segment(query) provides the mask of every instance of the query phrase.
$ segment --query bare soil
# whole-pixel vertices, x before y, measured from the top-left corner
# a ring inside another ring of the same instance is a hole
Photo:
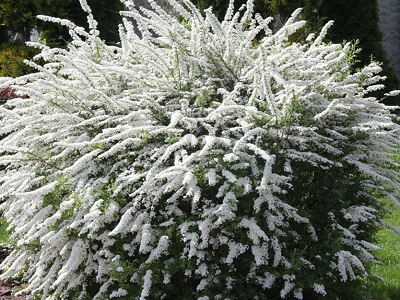
[[[21,288],[20,287],[18,284],[3,283],[5,282],[0,281],[0,300],[21,300],[26,298],[26,295],[21,295],[17,296],[13,295],[13,292]]]

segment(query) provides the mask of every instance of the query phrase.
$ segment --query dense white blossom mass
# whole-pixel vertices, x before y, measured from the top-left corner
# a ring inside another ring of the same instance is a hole
[[[72,40],[67,49],[50,48],[38,43],[32,45],[42,49],[35,61],[27,62],[39,72],[14,79],[0,79],[1,86],[13,86],[28,99],[15,99],[0,108],[0,188],[1,208],[10,225],[15,248],[2,265],[2,279],[23,277],[27,282],[24,290],[39,295],[39,299],[128,299],[163,299],[179,287],[167,287],[182,282],[194,299],[224,299],[229,297],[218,293],[241,290],[247,285],[257,290],[260,298],[270,292],[285,298],[303,299],[307,293],[325,296],[331,292],[323,278],[335,284],[342,284],[366,275],[365,263],[376,262],[373,253],[378,248],[363,237],[362,223],[379,226],[378,197],[384,196],[397,206],[398,174],[391,155],[398,145],[400,128],[394,121],[389,108],[369,94],[382,87],[379,64],[374,63],[356,72],[352,66],[355,51],[351,44],[333,44],[323,42],[331,21],[316,35],[310,35],[305,42],[296,42],[306,23],[298,19],[300,9],[276,32],[272,30],[271,21],[253,13],[253,1],[235,13],[232,0],[224,20],[220,23],[209,8],[202,14],[190,1],[169,0],[170,8],[167,12],[150,0],[153,10],[136,7],[132,1],[124,1],[128,10],[121,13],[124,19],[119,29],[121,43],[115,46],[107,45],[100,39],[91,11],[85,0],[81,0],[82,7],[88,15],[89,32],[67,20],[41,16],[43,20],[59,23],[69,28]],[[356,192],[339,196],[327,187],[342,176]],[[323,220],[339,241],[329,252],[323,246],[329,242],[316,218]],[[335,178],[315,190],[307,190],[314,180],[330,174]],[[325,215],[310,215],[321,200]],[[303,274],[309,274],[310,280],[302,281]]]

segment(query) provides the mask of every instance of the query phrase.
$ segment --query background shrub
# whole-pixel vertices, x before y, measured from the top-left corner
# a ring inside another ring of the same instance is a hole
[[[27,283],[25,290],[44,299],[222,299],[333,298],[360,299],[362,278],[368,276],[369,266],[375,263],[373,237],[381,223],[382,209],[378,199],[383,196],[397,205],[398,175],[391,153],[398,143],[399,130],[388,107],[369,94],[380,88],[379,66],[374,62],[357,72],[351,72],[356,52],[352,44],[325,44],[323,40],[330,23],[317,35],[310,35],[304,42],[292,42],[290,37],[306,24],[297,20],[298,10],[278,32],[273,33],[267,24],[272,21],[253,14],[253,3],[249,1],[245,10],[235,13],[232,1],[222,23],[208,9],[203,16],[188,0],[182,5],[172,0],[173,15],[168,13],[151,1],[154,11],[138,10],[127,2],[128,10],[120,28],[121,46],[108,46],[101,39],[86,1],[80,3],[88,14],[89,34],[69,21],[46,17],[41,18],[68,26],[73,40],[65,50],[43,47],[37,58],[46,61],[44,65],[30,64],[38,69],[37,73],[4,82],[2,86],[12,86],[30,98],[12,100],[0,108],[1,162],[5,167],[0,176],[1,209],[10,224],[15,249],[2,264],[2,279],[23,278]],[[140,35],[136,34],[130,18],[135,18]],[[264,37],[255,43],[261,31]]]
[[[23,63],[25,59],[31,58],[39,52],[36,49],[19,44],[3,43],[0,47],[0,76],[7,77],[16,77],[24,75],[32,72],[36,70]]]

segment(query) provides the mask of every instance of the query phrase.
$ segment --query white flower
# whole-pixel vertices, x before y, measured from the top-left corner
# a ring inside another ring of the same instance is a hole
[[[314,283],[313,288],[315,292],[323,296],[326,296],[327,295],[327,291],[326,293],[324,285]]]
[[[147,270],[145,275],[143,279],[144,281],[142,288],[142,291],[140,296],[140,300],[145,300],[148,295],[149,297],[150,291],[150,290],[152,282],[151,280],[153,272],[151,270]]]
[[[128,295],[128,292],[124,289],[120,288],[116,291],[113,291],[110,295],[109,297],[112,298],[117,298],[122,297]]]

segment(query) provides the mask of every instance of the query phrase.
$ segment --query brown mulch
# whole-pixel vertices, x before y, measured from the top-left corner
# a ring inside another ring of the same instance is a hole
[[[20,285],[16,283],[6,283],[2,281],[0,281],[0,300],[20,300],[25,299],[26,295],[22,295],[16,296],[12,293],[21,289]],[[9,253],[11,249],[9,247],[5,246],[0,246],[0,262],[1,262],[6,258]]]
[[[14,291],[20,289],[20,286],[17,284],[3,283],[5,282],[0,281],[0,300],[20,300],[25,299],[26,295],[22,295],[16,296],[11,293]]]

